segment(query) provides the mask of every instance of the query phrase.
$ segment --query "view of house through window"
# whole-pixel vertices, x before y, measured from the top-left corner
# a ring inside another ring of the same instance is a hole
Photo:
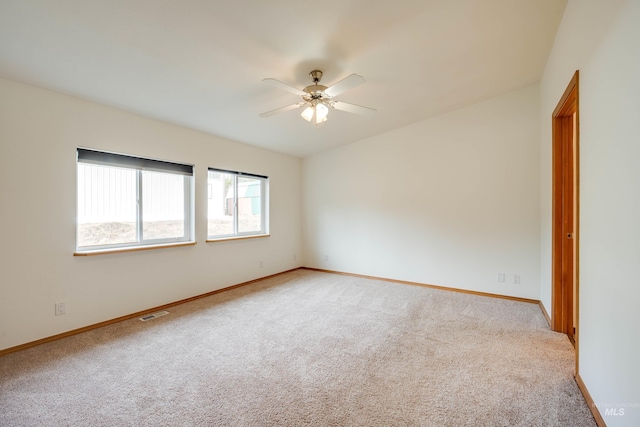
[[[78,149],[77,178],[77,251],[187,241],[192,240],[192,191],[193,171],[191,166],[83,149]]]
[[[213,238],[266,234],[266,227],[265,214],[267,177],[236,172],[209,169],[208,176],[208,237]]]

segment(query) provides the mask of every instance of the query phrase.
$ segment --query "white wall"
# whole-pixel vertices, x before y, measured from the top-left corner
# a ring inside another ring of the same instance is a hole
[[[608,426],[640,426],[640,330],[640,225],[640,131],[638,124],[640,117],[640,0],[571,0],[568,5],[541,83],[541,242],[541,299],[549,311],[551,303],[551,114],[576,69],[580,69],[580,265],[579,372]]]
[[[536,85],[475,105],[303,159],[304,262],[306,266],[535,299],[539,299],[539,93]],[[507,273],[507,283],[497,283],[498,272]],[[521,275],[521,284],[512,284],[514,274]]]
[[[0,79],[0,269],[0,350],[52,335],[301,266],[301,160],[146,118],[76,98]],[[74,257],[75,241],[76,171],[75,156],[77,146],[87,147],[194,164],[196,176],[196,246],[162,249],[86,257]],[[270,237],[223,243],[205,243],[207,228],[207,170],[209,166],[270,176]],[[66,302],[67,315],[54,317],[55,302]]]

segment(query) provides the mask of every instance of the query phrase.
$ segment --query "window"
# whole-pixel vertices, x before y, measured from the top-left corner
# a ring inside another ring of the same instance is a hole
[[[77,252],[105,249],[113,249],[158,244],[185,242],[193,240],[192,198],[193,190],[193,166],[86,149],[78,148],[77,153],[77,235],[76,248]]]
[[[238,172],[209,169],[208,176],[209,197],[208,202],[208,235],[210,239],[259,235],[267,234],[266,204],[268,177]]]

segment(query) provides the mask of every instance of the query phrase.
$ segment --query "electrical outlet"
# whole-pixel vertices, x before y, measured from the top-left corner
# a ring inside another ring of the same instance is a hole
[[[521,279],[519,274],[518,276],[517,274],[513,276],[513,284],[519,284],[521,283]]]
[[[56,303],[55,306],[55,316],[58,316],[66,314],[66,307],[64,302],[60,302],[62,303]]]
[[[259,267],[262,268],[264,267],[264,265],[263,261],[260,261],[259,263]]]
[[[324,261],[327,262],[329,261],[329,259],[328,255],[325,255],[324,257]]]
[[[498,273],[498,277],[497,281],[503,283],[505,282],[505,273]]]
[[[297,254],[294,253],[293,256],[293,260],[296,261],[297,259]]]

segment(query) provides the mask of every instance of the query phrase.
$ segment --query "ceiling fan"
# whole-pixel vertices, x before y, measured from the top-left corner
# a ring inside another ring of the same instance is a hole
[[[377,110],[332,99],[348,90],[365,83],[365,79],[361,76],[356,74],[352,74],[340,81],[329,87],[319,84],[323,74],[321,70],[313,70],[309,74],[314,83],[301,90],[273,78],[266,78],[262,81],[264,82],[302,97],[303,101],[262,113],[260,117],[267,117],[283,111],[287,111],[307,106],[300,115],[306,120],[315,124],[316,126],[326,121],[328,116],[329,108],[340,110],[365,116],[372,116]]]

